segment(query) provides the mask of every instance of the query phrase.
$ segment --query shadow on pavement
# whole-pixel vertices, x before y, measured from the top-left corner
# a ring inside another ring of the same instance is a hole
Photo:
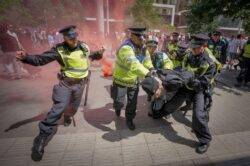
[[[179,122],[180,123],[185,125],[186,126],[191,128],[192,126],[192,122],[188,119],[185,117],[189,115],[187,115],[185,116],[182,111],[178,110],[179,111],[176,111],[172,114],[171,114],[175,121]],[[189,110],[187,111],[191,111],[193,110]]]
[[[36,122],[36,121],[40,121],[46,118],[46,113],[42,113],[38,115],[31,118],[20,121],[13,124],[9,126],[10,127],[4,130],[6,132],[7,132],[14,129],[18,128],[29,123]]]
[[[137,116],[141,117],[140,118],[140,119],[135,120],[136,127],[139,120],[147,121],[150,123],[157,123],[158,127],[159,128],[154,128],[146,126],[140,127],[138,128],[134,131],[127,130],[127,128],[125,124],[125,118],[123,117],[116,117],[115,113],[112,109],[112,103],[108,103],[103,107],[95,109],[88,109],[83,112],[84,119],[91,125],[103,131],[108,132],[103,134],[102,138],[108,141],[112,142],[116,142],[126,138],[135,136],[142,132],[145,133],[150,133],[155,134],[159,133],[165,137],[168,140],[175,143],[181,144],[192,147],[195,147],[196,143],[196,141],[180,136],[173,128],[171,123],[165,120],[166,119],[153,120],[145,115],[141,115],[142,111],[137,111]],[[141,101],[144,96],[138,96],[138,106],[138,110],[146,110],[141,107],[142,105]],[[110,128],[111,127],[104,126],[111,123],[112,122],[116,123],[115,124],[115,130]],[[121,132],[125,132],[122,135]],[[185,122],[179,119],[180,121]],[[145,99],[144,102],[146,101]]]
[[[236,77],[237,77],[239,73],[238,72],[234,72],[224,71],[223,72],[219,74],[216,78],[216,87],[228,93],[231,93],[238,96],[240,96],[243,94],[240,92],[250,92],[250,90],[249,86],[246,86],[236,87],[235,84],[237,81],[236,82]],[[220,94],[215,94],[218,95],[220,96]]]
[[[17,122],[11,125],[6,129],[5,128],[4,132],[9,132],[11,130],[16,129],[24,125],[34,122],[41,121],[45,119],[47,115],[47,112],[46,111],[42,111],[44,112],[36,116],[20,121]],[[63,113],[70,116],[73,114],[73,109],[72,111],[71,107],[68,107],[66,111]],[[64,124],[63,115],[57,122],[58,125],[62,125]]]

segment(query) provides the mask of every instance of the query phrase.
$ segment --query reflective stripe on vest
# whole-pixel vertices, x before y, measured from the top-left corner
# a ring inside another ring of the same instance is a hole
[[[82,50],[78,50],[71,52],[67,50],[62,46],[60,47],[58,47],[57,50],[63,60],[64,66],[61,66],[61,70],[67,77],[76,78],[85,78],[88,74],[88,66],[89,66],[87,57],[86,53]]]
[[[199,68],[191,67],[190,64],[187,64],[186,67],[187,71],[194,73],[195,75],[199,75],[200,76],[204,75],[209,67],[208,63],[206,66],[203,66]],[[192,88],[187,85],[186,84],[186,88],[190,89],[188,90],[193,90],[193,88]],[[214,80],[211,80],[211,84],[213,81]]]

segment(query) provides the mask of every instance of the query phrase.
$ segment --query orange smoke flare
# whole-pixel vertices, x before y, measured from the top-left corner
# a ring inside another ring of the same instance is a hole
[[[113,65],[112,61],[107,59],[108,58],[103,57],[101,61],[102,67],[102,72],[104,77],[107,77],[112,76],[113,69]]]

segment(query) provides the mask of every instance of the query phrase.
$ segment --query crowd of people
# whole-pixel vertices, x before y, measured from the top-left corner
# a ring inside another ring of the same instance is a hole
[[[240,86],[239,80],[243,79],[241,78],[240,77],[249,75],[245,69],[250,65],[247,65],[247,59],[243,58],[244,50],[247,44],[247,42],[249,38],[246,37],[241,34],[235,35],[237,36],[232,35],[231,37],[223,35],[221,32],[217,31],[207,34],[208,38],[209,37],[207,44],[207,48],[209,48],[212,52],[216,59],[221,63],[223,70],[233,71],[237,71],[241,74],[237,77],[237,81],[236,86]],[[149,32],[148,31],[147,36],[152,36],[157,39],[158,43],[157,49],[169,54],[169,55],[171,59],[171,52],[169,52],[169,48],[174,50],[175,49],[171,47],[176,47],[177,50],[177,45],[184,44],[190,44],[191,38],[193,37],[188,34],[175,33],[172,35],[168,35],[163,33]],[[170,44],[173,43],[173,45]]]
[[[0,40],[0,50],[1,76],[11,80],[26,78],[30,78],[34,79],[34,78],[38,77],[41,70],[40,68],[35,68],[31,66],[22,64],[15,59],[15,52],[21,50],[29,50],[29,53],[34,53],[39,51],[44,48],[51,47],[58,43],[62,42],[62,36],[58,32],[51,30],[52,31],[47,31],[43,28],[17,27],[11,24],[6,23],[6,24],[2,23],[0,27],[0,33],[1,31]]]
[[[32,67],[18,63],[15,59],[13,52],[20,50],[29,50],[30,53],[34,53],[39,52],[45,48],[51,48],[57,44],[63,41],[62,35],[55,29],[47,29],[43,27],[34,28],[26,27],[21,27],[15,26],[11,24],[0,25],[1,36],[0,45],[0,52],[1,56],[0,60],[2,68],[1,76],[10,79],[20,79],[24,77],[32,78],[36,78],[39,74],[41,69]],[[213,53],[218,60],[222,63],[224,68],[230,71],[239,70],[245,66],[244,63],[245,59],[242,59],[241,56],[243,54],[244,46],[247,40],[241,33],[236,36],[232,35],[231,37],[223,36],[219,31],[215,34],[207,34],[210,38],[208,43],[208,47]],[[97,36],[96,32],[91,35],[91,33],[82,33],[85,31],[79,30],[79,36],[84,39],[85,42],[89,44],[91,48],[95,48],[102,43],[106,43],[106,56],[114,58],[118,47],[129,35],[128,31],[116,31],[109,35],[99,41],[93,40],[95,36]],[[176,39],[176,43],[184,43],[188,44],[191,38],[190,34],[181,33],[174,36],[173,35],[154,30],[152,30],[147,32],[147,36],[152,36],[157,38],[158,44],[158,49],[164,52],[168,51],[167,45]],[[239,77],[242,77],[242,72]],[[241,80],[240,78],[237,80]]]

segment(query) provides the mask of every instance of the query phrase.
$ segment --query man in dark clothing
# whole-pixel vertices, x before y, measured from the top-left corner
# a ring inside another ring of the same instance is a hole
[[[13,30],[13,25],[7,24],[2,24],[0,27],[0,44],[2,48],[3,54],[3,64],[6,74],[7,75],[12,79],[20,79],[21,77],[21,65],[15,58],[15,52],[21,49],[21,46],[18,39],[17,35]]]
[[[241,70],[237,78],[237,84],[235,84],[236,87],[240,87],[242,84],[243,82],[246,87],[247,85],[247,83],[250,82],[250,39],[248,39],[248,41],[244,44],[240,59],[241,59]]]

